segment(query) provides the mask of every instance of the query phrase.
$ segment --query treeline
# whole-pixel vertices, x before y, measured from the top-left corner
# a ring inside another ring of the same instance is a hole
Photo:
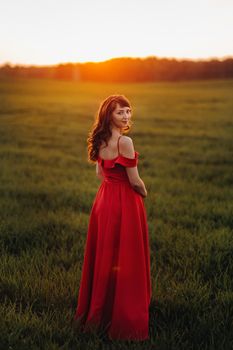
[[[144,58],[116,58],[101,62],[72,63],[68,63],[51,66],[29,66],[5,64],[0,67],[0,78],[13,77],[47,78],[58,79],[63,79],[79,81],[114,82],[126,82],[171,81],[203,79],[224,79],[233,77],[233,58],[228,58],[221,61],[217,59],[193,61],[185,59],[181,60],[164,58],[158,58],[154,56]]]

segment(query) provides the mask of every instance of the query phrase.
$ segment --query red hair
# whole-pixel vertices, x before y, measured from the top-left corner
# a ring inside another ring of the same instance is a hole
[[[127,107],[132,108],[128,99],[123,95],[110,95],[101,103],[99,108],[96,114],[95,120],[87,139],[88,147],[88,161],[92,163],[97,161],[98,156],[99,148],[103,140],[107,147],[108,141],[112,134],[110,126],[111,119],[112,113],[115,109],[118,103],[121,107]],[[122,128],[124,134],[129,131],[132,124],[131,119],[128,126]]]

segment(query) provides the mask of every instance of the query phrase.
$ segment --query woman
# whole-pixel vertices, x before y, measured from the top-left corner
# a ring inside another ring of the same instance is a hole
[[[83,331],[106,331],[110,339],[122,339],[143,340],[149,338],[149,307],[151,296],[150,261],[148,229],[146,214],[143,198],[147,196],[147,191],[143,182],[139,175],[137,167],[139,153],[134,150],[133,142],[131,138],[122,134],[130,130],[132,109],[128,99],[123,95],[111,95],[102,102],[97,113],[95,122],[88,138],[88,161],[96,163],[96,174],[101,180],[101,184],[97,192],[91,211],[87,235],[77,309],[74,318],[74,323]]]

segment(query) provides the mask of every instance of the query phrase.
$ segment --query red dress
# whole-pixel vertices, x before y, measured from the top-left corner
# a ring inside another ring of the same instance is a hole
[[[128,158],[118,154],[116,158],[106,161],[99,156],[97,161],[102,168],[104,178],[96,194],[91,210],[88,228],[77,307],[74,318],[74,322],[79,325],[82,332],[105,330],[110,339],[120,339],[143,340],[149,338],[149,306],[152,292],[150,274],[150,255],[147,219],[143,198],[131,187],[125,167],[135,167],[138,163],[138,157],[139,153],[135,151],[135,158]]]

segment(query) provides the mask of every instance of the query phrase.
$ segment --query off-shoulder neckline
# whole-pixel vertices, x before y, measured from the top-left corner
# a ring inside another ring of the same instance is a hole
[[[119,155],[116,157],[112,159],[104,159],[98,155],[98,158],[104,161],[113,161],[121,157],[123,158],[132,159],[132,160],[136,158],[131,158],[123,156],[124,155]],[[139,154],[136,150],[135,153],[134,151],[135,155],[139,155]]]

